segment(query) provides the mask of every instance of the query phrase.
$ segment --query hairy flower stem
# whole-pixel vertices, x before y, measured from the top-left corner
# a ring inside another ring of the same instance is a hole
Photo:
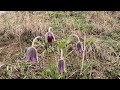
[[[60,57],[62,61],[63,59],[63,50],[61,48],[61,56]]]
[[[48,32],[51,32],[52,27],[49,27]]]
[[[80,40],[79,38],[78,35],[74,34],[72,34],[68,37],[75,36],[78,40],[79,42]]]
[[[82,63],[81,70],[80,74],[82,74],[83,67],[84,65],[85,53],[85,49],[83,51]],[[84,48],[85,48],[86,35],[84,31],[84,44],[83,42]]]
[[[32,47],[34,47],[34,44],[37,39],[41,37],[39,36],[38,36],[34,38],[32,43]]]
[[[20,34],[19,36],[19,39],[20,49],[22,55],[22,48],[21,43]]]

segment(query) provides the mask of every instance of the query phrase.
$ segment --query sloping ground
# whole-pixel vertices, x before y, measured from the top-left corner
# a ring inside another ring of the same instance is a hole
[[[84,11],[78,12],[48,12],[42,11],[28,12],[22,11],[14,12],[10,11],[12,12],[7,12],[1,15],[0,18],[0,65],[0,78],[36,78],[41,78],[48,79],[52,78],[81,79],[92,79],[90,78],[97,79],[97,78],[104,79],[119,79],[120,77],[120,12],[116,11],[108,11],[100,11],[82,12]],[[38,35],[42,36],[40,41],[42,45],[43,43],[44,49],[41,45],[36,47],[38,51],[39,57],[39,61],[38,63],[26,62],[23,58],[25,50],[25,48],[30,46],[34,37]],[[66,38],[72,34],[77,34],[80,38],[81,41],[84,41],[84,32],[86,36],[85,43],[86,48],[85,53],[85,58],[84,62],[83,71],[82,73],[80,72],[82,60],[82,55],[78,55],[76,51],[75,46],[77,39],[73,38],[74,39],[69,39],[73,41],[69,43],[66,43],[70,40]],[[65,61],[66,61],[66,70],[67,72],[62,75],[58,74],[56,70],[56,61],[58,61],[60,57],[60,49],[61,45],[66,47],[63,48]],[[55,35],[56,39],[59,42],[55,42],[52,48],[49,48],[46,52],[45,45],[45,40],[44,36],[50,26],[54,29],[52,30]]]

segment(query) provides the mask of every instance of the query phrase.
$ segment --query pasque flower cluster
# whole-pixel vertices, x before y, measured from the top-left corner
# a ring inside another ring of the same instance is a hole
[[[40,39],[40,36],[38,36],[34,38],[31,46],[27,48],[24,56],[24,59],[27,61],[37,62],[38,60],[38,53],[36,47],[34,46],[35,42],[39,37]],[[62,73],[66,72],[65,65],[65,61],[63,55],[63,49],[61,49],[61,56],[58,62],[57,63],[57,70],[60,74],[64,74]],[[45,40],[48,44],[52,44],[55,40],[55,37],[53,32],[51,31],[52,27],[51,26],[48,30],[48,31],[45,35]],[[69,36],[73,36],[77,37],[78,41],[76,43],[76,49],[78,53],[82,53],[83,51],[83,45],[79,38],[76,34],[73,34]]]

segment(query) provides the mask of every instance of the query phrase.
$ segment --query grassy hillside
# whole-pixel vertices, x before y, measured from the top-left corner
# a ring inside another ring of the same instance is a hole
[[[0,16],[0,78],[5,79],[12,79],[10,78],[19,79],[17,78],[26,79],[81,79],[120,79],[120,12],[118,11],[70,11],[72,12],[66,11],[33,11],[35,12],[29,11],[17,11],[15,12],[11,11],[5,13]],[[23,58],[25,53],[25,49],[31,45],[32,41],[36,36],[40,36],[41,38],[36,44],[36,48],[38,52],[38,58],[39,62],[35,63],[30,62],[26,62]],[[57,72],[56,68],[57,62],[60,58],[60,48],[63,48],[63,53],[64,59],[66,63],[66,72],[62,75]],[[49,47],[46,51],[45,35],[49,27],[53,27],[51,31],[55,34],[56,41],[54,42],[52,47]],[[83,59],[83,55],[77,53],[75,46],[78,38],[72,37],[68,37],[72,34],[75,34],[79,36],[80,40],[85,43],[84,62]],[[81,72],[81,68],[83,68],[82,70]]]

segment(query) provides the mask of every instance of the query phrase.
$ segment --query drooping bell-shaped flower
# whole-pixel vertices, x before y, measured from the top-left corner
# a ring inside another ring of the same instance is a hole
[[[38,36],[34,38],[32,44],[32,46],[27,48],[25,53],[25,57],[24,55],[25,60],[29,61],[30,59],[33,63],[34,62],[38,61],[38,54],[37,50],[34,46],[35,41],[39,38],[41,37],[39,36]]]
[[[51,41],[55,41],[55,38],[53,32],[50,31],[51,27],[50,27],[47,33],[45,34],[45,38],[46,42],[51,43],[53,42]]]
[[[58,63],[58,72],[61,74],[65,72],[65,61],[63,60],[59,60]]]
[[[76,44],[77,51],[80,53],[84,52],[83,51],[83,46],[82,42],[78,41]]]
[[[29,61],[30,59],[33,63],[34,62],[38,61],[38,55],[37,51],[35,47],[28,47],[26,51],[25,56],[25,58],[24,56],[25,60]]]
[[[61,58],[58,62],[57,66],[58,70],[59,73],[62,74],[65,72],[66,72],[65,67],[65,62],[63,56],[63,50],[61,48]]]

